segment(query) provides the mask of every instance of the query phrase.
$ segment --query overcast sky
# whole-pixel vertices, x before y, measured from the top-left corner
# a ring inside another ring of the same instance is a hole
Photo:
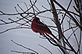
[[[16,45],[17,44],[12,43],[11,40],[13,40],[18,43],[24,45],[26,47],[31,48],[40,53],[41,54],[49,54],[49,52],[39,46],[38,44],[40,44],[46,47],[48,47],[48,48],[51,52],[55,54],[59,54],[60,53],[57,48],[57,47],[52,46],[47,40],[43,39],[42,39],[38,36],[42,36],[38,34],[33,32],[31,29],[19,29],[21,30],[17,29],[19,30],[12,30],[2,34],[0,34],[0,54],[14,54],[16,53],[10,51],[13,50],[22,51],[26,52],[24,51],[28,52],[29,51],[21,47]],[[5,12],[8,13],[16,13],[15,9],[13,8],[17,6],[17,4],[18,4],[24,8],[22,9],[26,9],[24,3],[24,2],[28,3],[26,4],[29,5],[29,0],[0,0],[0,10]],[[45,6],[48,8],[49,6],[48,7],[46,0],[38,0],[37,5],[42,11],[44,9],[41,9],[43,4]],[[6,30],[4,29],[7,28],[12,27],[17,25],[15,25],[11,24],[13,25],[4,26],[0,26],[0,31]],[[64,1],[65,0],[61,1],[63,0],[58,0],[60,3],[64,5],[65,8],[68,4],[69,1],[67,0],[68,2]],[[0,16],[0,20],[1,19],[7,20],[5,16]],[[47,15],[49,14],[44,14]],[[47,22],[49,21],[44,21]]]

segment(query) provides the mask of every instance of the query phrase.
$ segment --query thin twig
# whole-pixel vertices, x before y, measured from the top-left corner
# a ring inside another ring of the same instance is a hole
[[[61,8],[68,14],[78,27],[82,30],[82,26],[79,25],[79,24],[73,16],[61,5],[55,0],[52,0]]]
[[[19,4],[16,5],[19,7],[24,13],[24,11],[19,5]]]
[[[13,43],[24,48],[34,52],[37,54],[40,54],[34,50],[30,48],[28,48],[22,45],[15,42],[16,41],[11,40]]]
[[[53,53],[50,51],[50,50],[43,46],[39,44],[39,46],[40,46],[45,49],[51,54]]]
[[[34,54],[36,53],[30,52],[23,52],[12,50],[10,51],[13,52],[17,53],[28,54]]]
[[[38,0],[35,0],[35,1],[32,6],[25,11],[26,12],[30,10],[34,5],[37,1]]]
[[[62,52],[57,48],[60,53],[62,54]]]
[[[79,28],[77,28],[73,31],[74,32],[70,34],[68,38],[69,39],[72,35],[73,33],[74,35],[75,31]],[[71,29],[73,29],[72,27]]]
[[[8,19],[12,22],[14,22],[22,26],[25,25],[23,26],[28,26],[26,24],[28,23],[18,23],[18,21],[14,21],[13,19],[9,18]]]
[[[22,29],[22,28],[26,29],[30,27],[21,27],[17,26],[17,27],[7,29],[1,32],[0,33],[1,34],[6,32],[10,30],[17,29]]]
[[[17,13],[19,13],[19,12],[16,7],[14,7]]]
[[[66,11],[64,15],[62,18],[61,25],[63,23],[66,13]],[[72,0],[70,0],[69,5],[68,3],[67,12],[72,2]]]

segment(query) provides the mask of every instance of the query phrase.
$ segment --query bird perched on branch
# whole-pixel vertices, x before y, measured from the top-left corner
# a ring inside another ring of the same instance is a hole
[[[43,24],[38,17],[33,17],[33,19],[31,27],[34,32],[42,34],[44,33],[47,34],[52,34],[50,30],[47,26],[48,25]]]
[[[54,37],[57,41],[59,41],[58,38],[55,37],[50,30],[47,25],[43,24],[38,17],[35,16],[35,18],[34,16],[32,22],[31,27],[34,32],[39,33],[42,35],[44,35],[45,34],[49,36],[49,34]]]

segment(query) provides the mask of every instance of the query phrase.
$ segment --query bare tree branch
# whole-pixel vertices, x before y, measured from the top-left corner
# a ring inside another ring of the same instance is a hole
[[[22,45],[15,42],[16,41],[11,40],[13,43],[24,48],[36,53],[36,54],[40,54],[34,50],[30,48],[28,48]]]
[[[43,46],[39,44],[39,46],[40,46],[45,49],[51,54],[53,53],[50,51],[50,50]]]

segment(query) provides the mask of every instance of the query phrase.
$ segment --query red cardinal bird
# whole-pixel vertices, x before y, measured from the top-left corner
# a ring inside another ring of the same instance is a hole
[[[42,23],[38,17],[33,17],[33,19],[31,27],[34,32],[42,34],[44,33],[47,34],[52,34],[50,30],[46,25]]]
[[[48,27],[46,26],[48,25],[43,24],[38,17],[33,17],[33,19],[31,27],[34,32],[39,33],[42,35],[47,34],[48,35],[49,34],[53,36],[56,40],[58,40],[52,33]]]

